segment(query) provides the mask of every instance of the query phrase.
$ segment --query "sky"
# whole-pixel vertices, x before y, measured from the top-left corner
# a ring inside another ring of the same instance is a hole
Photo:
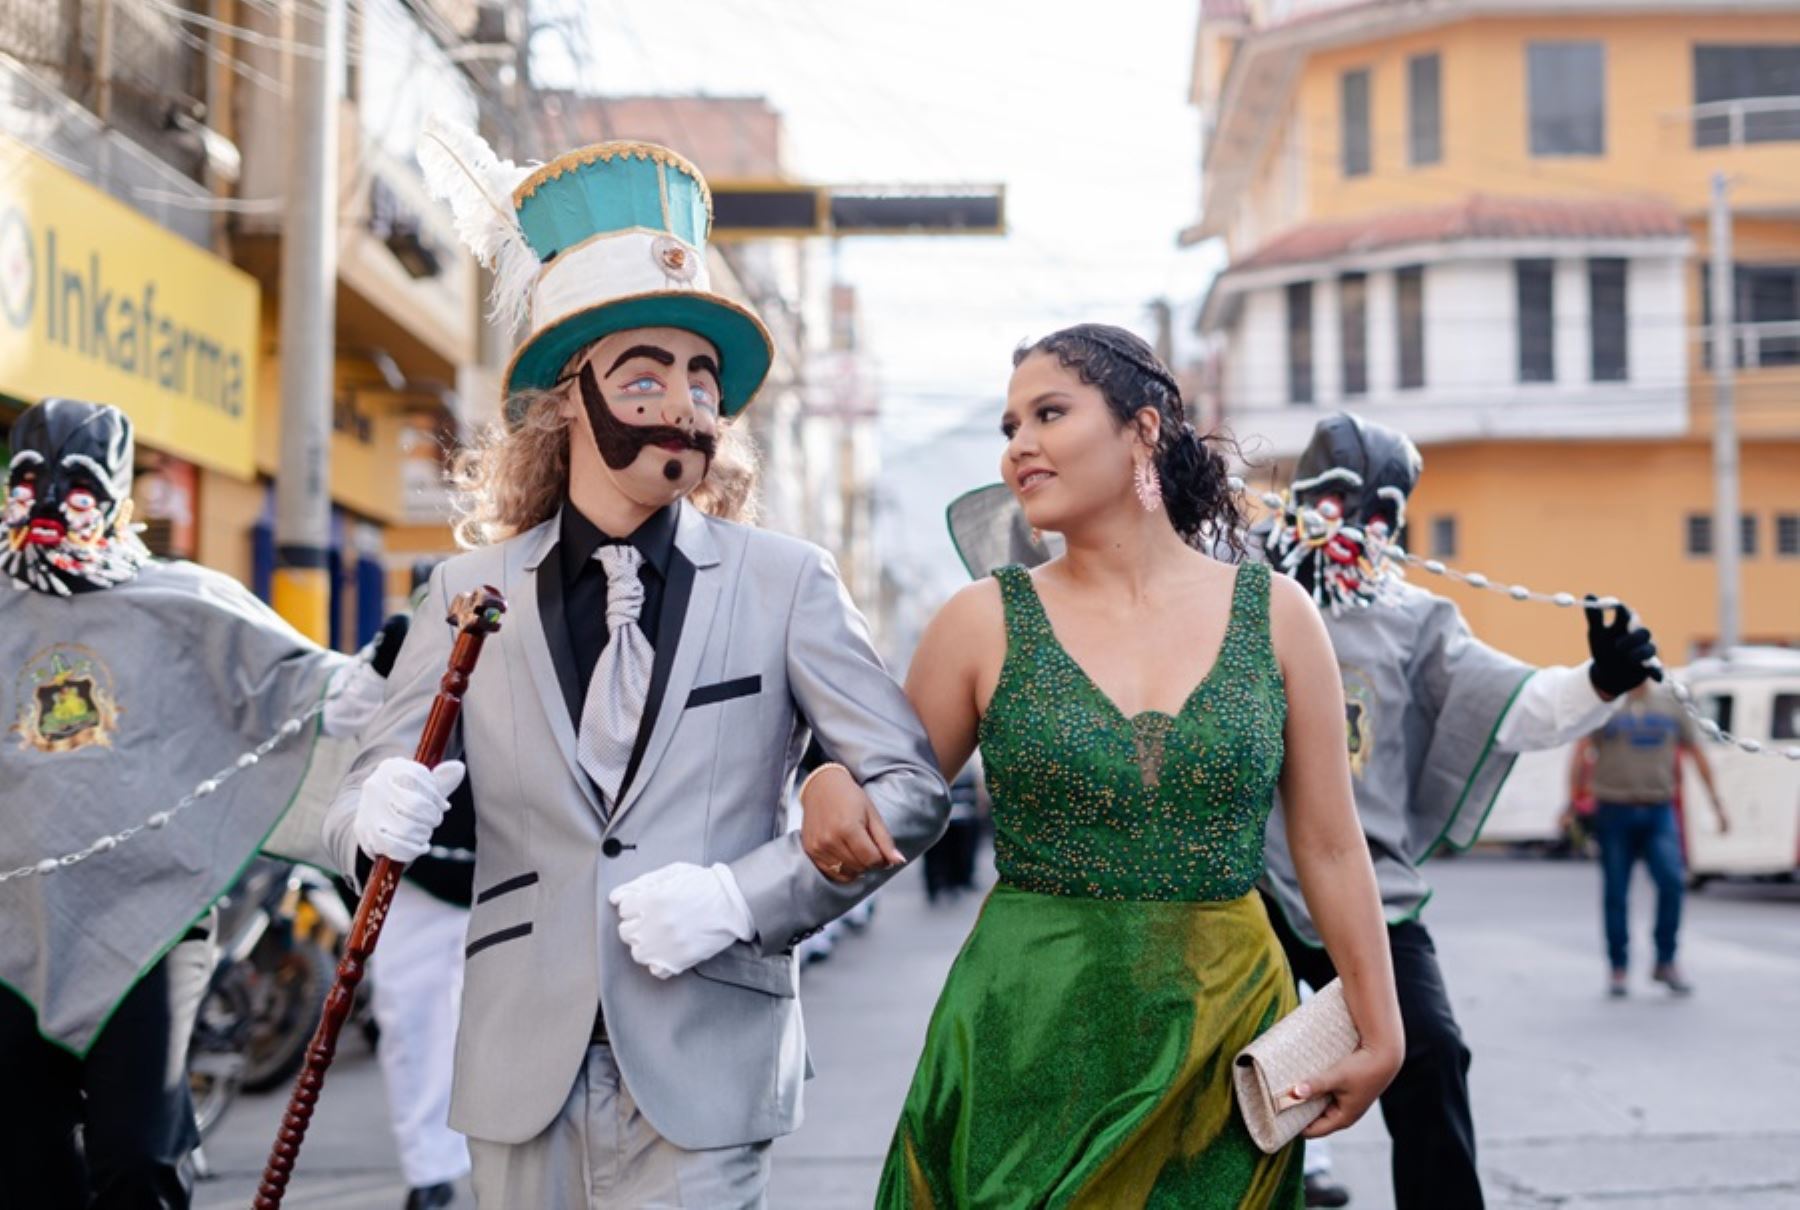
[[[874,238],[842,241],[839,274],[858,288],[865,337],[883,386],[883,554],[912,577],[952,587],[962,572],[942,535],[942,507],[960,491],[997,477],[999,404],[1016,344],[1081,320],[1112,321],[1151,335],[1147,303],[1161,296],[1191,306],[1219,263],[1215,252],[1176,249],[1176,233],[1198,215],[1198,114],[1187,102],[1197,0],[1127,0],[1109,5],[1049,0],[692,0],[539,0],[545,10],[584,13],[581,87],[592,92],[762,94],[785,116],[790,169],[797,178],[828,183],[1004,183],[1009,231],[1004,237]],[[540,77],[562,84],[556,37],[534,44]]]

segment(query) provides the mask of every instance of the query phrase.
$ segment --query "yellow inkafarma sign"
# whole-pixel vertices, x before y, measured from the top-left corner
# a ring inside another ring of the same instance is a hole
[[[254,278],[161,227],[14,140],[0,136],[0,391],[31,402],[53,394],[118,405],[131,416],[141,442],[243,479],[253,477],[253,423],[260,291]]]

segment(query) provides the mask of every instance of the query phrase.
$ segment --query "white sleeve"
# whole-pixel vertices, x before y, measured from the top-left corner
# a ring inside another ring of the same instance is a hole
[[[1589,663],[1576,666],[1555,666],[1538,669],[1522,687],[1496,732],[1495,745],[1501,751],[1514,754],[1557,747],[1597,729],[1616,709],[1622,698],[1611,702],[1602,701],[1589,678]]]

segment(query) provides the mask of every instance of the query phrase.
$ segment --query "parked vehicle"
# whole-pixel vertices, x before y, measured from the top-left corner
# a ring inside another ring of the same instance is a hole
[[[352,920],[331,880],[312,868],[259,857],[218,904],[214,970],[199,1011],[189,1049],[188,1070],[197,1122],[203,1138],[220,1120],[240,1090],[263,1091],[283,1085],[298,1071],[332,983],[338,948]]]
[[[1800,868],[1800,762],[1710,742],[1705,749],[1730,827],[1722,834],[1711,810],[1694,807],[1706,803],[1704,788],[1693,768],[1683,769],[1683,826],[1690,882],[1697,886],[1719,877],[1776,877],[1790,880]],[[1782,750],[1800,745],[1800,650],[1746,647],[1694,662],[1680,674],[1706,716],[1737,738],[1757,740],[1768,749]]]

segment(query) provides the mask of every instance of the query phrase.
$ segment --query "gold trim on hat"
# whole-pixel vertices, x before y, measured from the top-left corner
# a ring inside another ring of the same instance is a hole
[[[535,193],[540,186],[569,172],[597,161],[605,162],[618,158],[649,160],[682,172],[697,181],[705,205],[709,230],[713,219],[712,196],[704,176],[695,165],[677,152],[657,144],[635,141],[615,140],[593,144],[567,152],[543,164],[515,188],[512,195],[513,207],[518,208]]]

